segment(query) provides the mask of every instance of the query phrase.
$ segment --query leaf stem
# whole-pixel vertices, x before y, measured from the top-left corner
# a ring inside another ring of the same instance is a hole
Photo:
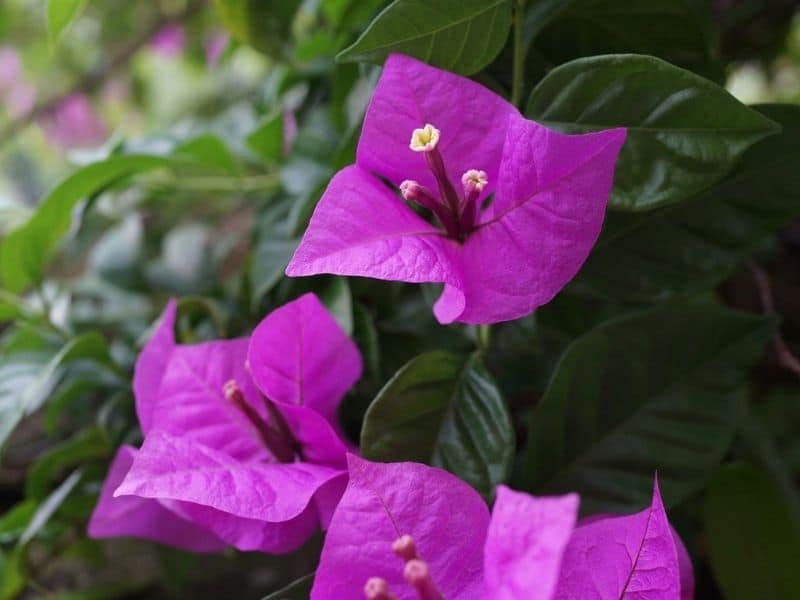
[[[514,30],[513,49],[513,65],[512,84],[511,103],[517,107],[521,108],[522,97],[524,85],[524,76],[525,56],[523,40],[523,20],[525,4],[527,0],[514,0],[513,11],[513,26]]]

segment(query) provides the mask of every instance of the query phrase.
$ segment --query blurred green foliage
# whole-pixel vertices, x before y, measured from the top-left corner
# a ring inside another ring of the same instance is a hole
[[[453,470],[489,496],[498,480],[539,493],[574,489],[587,495],[586,508],[633,509],[645,500],[643,482],[653,470],[663,469],[663,490],[696,565],[699,597],[716,599],[733,590],[776,585],[763,561],[751,579],[738,551],[773,544],[796,548],[798,531],[757,512],[755,505],[767,501],[794,523],[798,512],[800,388],[783,355],[765,349],[778,326],[789,349],[800,349],[798,106],[744,105],[765,102],[800,103],[800,20],[790,0],[665,0],[644,2],[508,0],[490,3],[495,27],[486,27],[480,3],[360,0],[85,2],[7,0],[0,5],[0,487],[0,597],[92,598],[261,597],[286,586],[285,597],[303,597],[319,553],[319,537],[290,557],[247,555],[194,556],[137,540],[88,541],[84,528],[116,446],[140,442],[130,385],[132,365],[153,320],[170,296],[181,297],[178,336],[184,343],[247,333],[272,307],[314,289],[357,343],[365,358],[365,376],[346,400],[341,415],[345,429],[369,457],[424,460]],[[515,80],[529,116],[571,131],[623,125],[633,128],[603,235],[582,273],[555,301],[525,319],[493,327],[489,344],[473,326],[439,327],[430,312],[436,289],[343,278],[286,279],[282,273],[331,174],[353,160],[362,117],[387,49],[403,51],[466,74],[510,98]],[[642,101],[663,102],[689,88],[701,99],[653,128],[642,122]],[[65,98],[79,94],[88,101],[99,135],[87,142],[61,130],[79,120],[75,113],[59,119]],[[770,290],[783,321],[762,315],[761,291],[741,262],[757,260],[772,278]],[[561,91],[599,62],[610,70],[605,76]],[[628,73],[644,73],[615,96],[601,93]],[[6,83],[1,51],[19,56],[19,68]],[[432,25],[409,42],[404,32],[409,18]],[[513,55],[526,59],[522,81],[515,77]],[[774,577],[788,579],[792,569],[783,564]],[[512,22],[521,29],[516,53]],[[590,57],[607,53],[654,56]],[[730,523],[744,524],[736,537]]]

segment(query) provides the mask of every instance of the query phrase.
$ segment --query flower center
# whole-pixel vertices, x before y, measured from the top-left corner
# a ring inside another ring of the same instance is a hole
[[[268,414],[268,421],[264,420],[252,406],[247,402],[237,381],[232,379],[223,384],[223,393],[227,401],[234,405],[247,419],[257,432],[263,444],[280,463],[289,463],[294,461],[299,452],[298,444],[291,433],[285,420],[280,412],[268,398],[262,397]]]
[[[429,123],[422,128],[414,129],[409,146],[412,151],[424,153],[425,160],[437,183],[438,197],[425,187],[413,180],[404,180],[400,186],[400,192],[404,199],[414,202],[431,211],[451,238],[461,241],[475,228],[480,210],[478,200],[481,193],[488,183],[488,177],[485,171],[470,169],[461,176],[462,194],[457,193],[447,174],[443,158],[437,147],[441,133],[436,127]]]
[[[416,592],[419,600],[443,600],[443,596],[437,588],[431,576],[428,564],[419,557],[414,540],[410,535],[403,535],[392,544],[392,551],[405,562],[403,574],[406,581]],[[365,599],[370,600],[397,600],[397,596],[390,591],[387,583],[384,579],[377,577],[372,577],[367,582],[364,589]]]

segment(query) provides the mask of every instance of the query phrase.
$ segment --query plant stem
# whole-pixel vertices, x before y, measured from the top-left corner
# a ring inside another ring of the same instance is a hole
[[[491,325],[487,324],[483,324],[478,326],[477,331],[477,345],[480,351],[484,352],[488,351],[490,343],[491,335]]]
[[[524,77],[525,55],[523,44],[523,19],[526,0],[514,0],[512,23],[514,28],[513,51],[513,64],[512,87],[511,101],[516,107],[521,108],[522,97],[524,85]]]

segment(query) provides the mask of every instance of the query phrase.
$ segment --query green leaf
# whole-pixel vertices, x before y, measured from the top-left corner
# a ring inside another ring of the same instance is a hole
[[[258,153],[261,158],[268,162],[278,162],[283,156],[284,141],[283,130],[283,114],[279,112],[265,119],[246,138],[247,145],[253,150]]]
[[[574,491],[580,493],[583,512],[624,512],[644,506],[649,502],[654,472],[658,473],[666,505],[672,505],[699,489],[728,449],[736,427],[739,389],[748,369],[760,357],[775,328],[774,320],[711,306],[677,305],[663,307],[609,321],[578,338],[565,352],[539,405],[531,416],[523,479],[524,488],[541,494]]]
[[[39,531],[44,527],[53,515],[64,502],[80,481],[82,477],[82,470],[78,469],[62,482],[61,485],[48,496],[37,509],[28,525],[20,538],[19,544],[24,545],[34,538]]]
[[[611,208],[629,210],[647,210],[685,200],[713,184],[725,175],[748,147],[765,137],[779,132],[776,124],[756,111],[742,104],[721,87],[692,73],[652,57],[633,55],[614,55],[579,59],[554,69],[539,83],[530,96],[526,115],[546,125],[570,132],[588,132],[613,127],[627,127],[628,135],[617,165],[611,200]]]
[[[21,419],[38,409],[48,397],[60,379],[66,366],[73,361],[89,360],[112,371],[116,368],[108,353],[108,347],[101,335],[92,332],[80,336],[65,344],[62,349],[53,355],[44,348],[32,350],[10,352],[0,355],[0,448]]]
[[[526,26],[535,30],[535,47],[549,62],[558,64],[581,57],[615,53],[635,53],[655,56],[708,77],[718,78],[722,73],[712,58],[712,38],[710,30],[710,15],[708,10],[701,11],[692,2],[668,0],[537,0],[532,2]]]
[[[384,462],[403,461],[425,462],[449,470],[487,496],[492,494],[495,486],[506,478],[514,448],[514,434],[508,413],[499,389],[477,355],[466,357],[441,351],[434,351],[414,358],[396,373],[375,398],[366,413],[361,436],[361,449],[365,458]]]
[[[46,197],[33,215],[25,224],[9,233],[0,246],[0,273],[5,288],[13,292],[18,292],[40,279],[59,242],[70,228],[74,207],[82,200],[98,192],[118,179],[139,172],[169,165],[169,159],[142,155],[130,155],[113,157],[78,170],[60,184]]]
[[[329,285],[319,292],[319,298],[340,326],[347,334],[351,336],[353,332],[353,318],[352,297],[347,279],[343,277],[333,277]]]
[[[0,600],[11,600],[19,597],[26,584],[25,569],[25,548],[16,547],[8,555],[0,550]]]
[[[719,471],[712,480],[707,493],[705,508],[706,536],[713,572],[728,600],[782,600],[795,597],[800,587],[800,570],[797,563],[800,552],[800,528],[780,492],[768,476],[748,465],[730,465]]]
[[[214,4],[225,27],[239,40],[275,58],[283,56],[285,46],[288,41],[292,23],[298,8],[302,4],[301,0],[283,0],[279,2],[265,2],[261,0],[214,0]]]
[[[440,0],[435,3],[423,0],[396,0],[376,17],[356,42],[338,55],[337,59],[344,61],[365,61],[381,64],[390,53],[396,52],[413,56],[438,67],[464,74],[475,73],[493,60],[503,47],[509,32],[511,21],[511,0]]]
[[[106,457],[111,453],[112,449],[109,439],[99,428],[93,427],[78,434],[73,438],[61,443],[40,456],[32,466],[28,472],[26,483],[26,497],[42,501],[46,496],[52,480],[64,469],[77,466],[95,459]]]
[[[56,42],[80,14],[87,4],[87,0],[48,0],[47,5],[47,26],[51,42]]]
[[[783,126],[782,133],[766,138],[749,149],[728,178],[687,202],[655,211],[639,214],[610,213],[599,241],[580,273],[577,283],[603,296],[637,302],[655,301],[679,294],[695,293],[712,288],[729,276],[743,258],[751,253],[761,241],[800,214],[800,162],[800,107],[792,105],[764,105],[759,110]]]
[[[233,174],[237,173],[237,167],[229,149],[220,138],[212,134],[204,134],[191,139],[176,146],[172,153],[175,158],[184,159],[202,168],[205,173],[210,169]]]
[[[15,541],[22,533],[27,526],[36,510],[38,505],[36,501],[29,499],[17,504],[0,517],[0,544],[5,544]]]
[[[311,573],[296,580],[280,590],[272,593],[261,600],[305,600],[309,597],[313,583],[315,573]]]

